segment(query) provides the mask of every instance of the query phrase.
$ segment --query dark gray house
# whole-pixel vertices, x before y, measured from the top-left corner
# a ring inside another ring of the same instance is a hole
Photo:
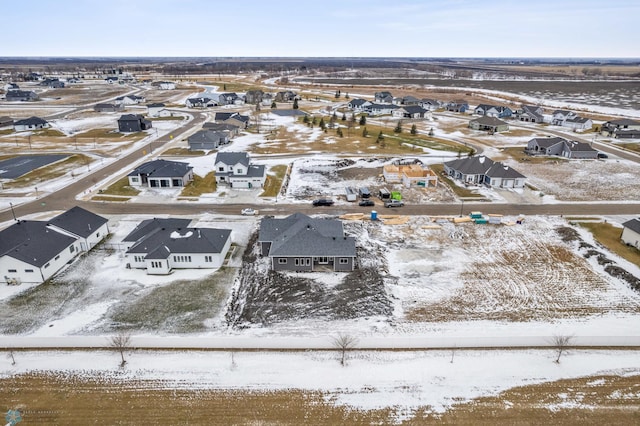
[[[45,120],[41,118],[33,116],[29,118],[25,119],[18,120],[14,122],[14,127],[15,131],[19,131],[36,130],[42,129],[50,127],[49,123]]]
[[[33,101],[38,99],[38,95],[33,91],[15,90],[6,91],[5,98],[8,101]]]
[[[248,90],[245,94],[245,102],[248,104],[257,104],[261,103],[264,97],[264,93],[262,90],[256,89],[258,90]]]
[[[120,132],[138,132],[152,128],[152,122],[141,115],[137,114],[126,114],[121,116],[118,120],[118,128]]]
[[[640,138],[640,121],[636,120],[623,118],[623,119],[610,120],[604,123],[602,127],[602,134],[606,136],[617,138],[628,139]]]
[[[99,103],[94,106],[94,111],[99,112],[116,112],[123,111],[125,108],[123,104],[103,103]]]
[[[168,188],[183,187],[193,180],[193,167],[189,166],[188,163],[172,161],[160,159],[145,163],[141,165],[128,174],[129,184],[132,186],[147,186],[151,188]]]
[[[228,123],[222,123],[206,122],[202,125],[203,130],[208,130],[225,133],[229,139],[233,138],[233,137],[238,135],[240,127],[236,125]]]
[[[314,271],[330,269],[334,271],[349,272],[355,270],[356,258],[356,252],[355,239],[344,234],[342,222],[334,219],[324,219],[312,218],[300,213],[295,213],[283,219],[278,219],[271,217],[264,217],[261,222],[258,239],[261,255],[270,257],[272,269],[278,271]]]
[[[188,138],[189,150],[212,150],[216,149],[221,145],[228,144],[229,142],[228,136],[224,133],[210,130],[200,130]]]
[[[491,133],[495,133],[507,131],[510,129],[508,123],[493,116],[482,116],[475,119],[470,120],[469,124],[469,128],[476,130],[487,131]]]
[[[374,99],[375,103],[388,103],[388,104],[392,103],[394,98],[392,94],[390,92],[386,91],[381,91],[383,92],[376,92],[374,95]]]
[[[214,116],[214,122],[221,123],[232,124],[237,126],[243,129],[247,129],[249,122],[249,116],[242,115],[236,112],[216,112]]]
[[[510,167],[499,162],[495,162],[486,156],[473,156],[468,158],[458,159],[444,163],[445,173],[449,176],[462,182],[466,185],[485,185],[494,188],[524,188],[526,177]]]
[[[537,123],[541,123],[544,121],[543,110],[540,106],[525,105],[521,105],[523,106],[515,112],[515,117],[521,121],[528,122]]]
[[[572,159],[598,159],[598,151],[593,148],[587,143],[572,141],[559,137],[548,137],[546,138],[534,138],[529,141],[525,150],[529,155],[536,155],[559,156]]]

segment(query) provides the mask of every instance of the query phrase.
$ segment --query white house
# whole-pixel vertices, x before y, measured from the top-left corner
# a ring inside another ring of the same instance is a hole
[[[17,132],[22,131],[33,130],[37,130],[46,128],[50,127],[49,123],[45,120],[41,118],[33,116],[29,118],[15,121],[14,124],[14,130]]]
[[[48,221],[38,221],[24,220],[18,221],[0,232],[0,283],[12,284],[31,283],[42,283],[50,278],[62,269],[80,254],[89,250],[105,238],[109,233],[106,219],[78,207],[76,207]]]
[[[172,112],[166,109],[165,108],[165,104],[163,103],[154,103],[152,104],[148,104],[147,107],[148,110],[147,115],[149,117],[168,117],[172,116]]]
[[[214,269],[222,266],[231,244],[231,230],[211,228],[190,228],[182,225],[188,224],[190,220],[180,219],[152,219],[142,223],[125,238],[126,251],[125,256],[128,268],[145,269],[149,275],[168,275],[175,269]]]
[[[259,188],[263,187],[266,177],[265,165],[254,165],[250,163],[250,159],[248,154],[244,152],[218,152],[215,161],[216,181],[218,185],[224,183],[233,188]]]
[[[623,231],[621,237],[622,242],[626,244],[634,247],[640,250],[640,219],[633,219],[623,223]]]

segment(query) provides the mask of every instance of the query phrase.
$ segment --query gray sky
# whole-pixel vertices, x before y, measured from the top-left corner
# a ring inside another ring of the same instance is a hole
[[[0,29],[0,56],[137,56],[270,57],[274,56],[345,57],[611,57],[640,58],[640,33],[638,29],[640,0],[543,0],[531,1],[484,0],[325,0],[321,1],[211,0],[32,0],[3,5]]]

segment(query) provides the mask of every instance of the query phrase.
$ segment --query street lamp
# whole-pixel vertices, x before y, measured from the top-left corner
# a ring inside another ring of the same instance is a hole
[[[461,206],[460,213],[460,217],[462,217],[463,213],[464,201],[465,200],[461,199]]]
[[[37,187],[34,187],[35,191],[35,195],[37,199],[38,197],[38,191]]]
[[[14,220],[17,221],[17,220],[13,206],[11,202],[9,202],[12,214]]]

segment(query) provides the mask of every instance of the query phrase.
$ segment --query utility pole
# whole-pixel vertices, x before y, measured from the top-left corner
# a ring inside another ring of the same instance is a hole
[[[14,209],[12,204],[10,201],[10,206],[13,218],[16,222],[18,221],[16,217]]]

